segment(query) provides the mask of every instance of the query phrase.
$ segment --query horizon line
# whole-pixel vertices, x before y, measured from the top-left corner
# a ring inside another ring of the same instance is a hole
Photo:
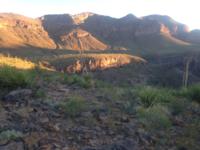
[[[144,18],[144,17],[157,15],[159,16],[168,17],[174,21],[178,23],[182,24],[188,27],[189,29],[189,31],[198,30],[200,30],[200,28],[192,28],[192,29],[185,23],[180,22],[175,20],[174,18],[169,15],[165,14],[154,13],[147,15],[141,16],[139,17],[132,13],[126,13],[128,14],[121,16],[123,17],[115,17],[111,15],[106,14],[102,14],[89,11],[82,11],[84,12],[74,13],[73,14],[64,12],[62,13],[63,12],[59,13],[51,13],[45,14],[35,17],[24,14],[19,13],[15,12],[0,12],[0,14],[11,14],[18,15],[34,19],[37,19],[47,15],[68,15],[73,16],[82,14],[86,13],[90,13],[96,15],[104,16],[109,17],[116,19],[120,19],[125,17],[129,15],[132,15],[137,18],[140,19]]]

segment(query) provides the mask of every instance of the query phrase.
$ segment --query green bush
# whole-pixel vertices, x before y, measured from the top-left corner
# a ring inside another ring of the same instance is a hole
[[[151,87],[146,87],[139,89],[139,91],[137,92],[139,99],[144,107],[150,107],[154,105],[160,103],[158,104],[168,103],[172,100],[174,99],[174,98],[170,91],[165,89],[159,89]]]
[[[13,140],[23,137],[23,134],[21,132],[13,130],[5,130],[7,131],[2,131],[0,134],[0,140]]]
[[[134,110],[135,105],[136,105],[134,100],[128,100],[130,101],[125,101],[122,105],[122,110],[127,113],[130,114],[136,113],[135,112],[135,108]]]
[[[200,84],[195,84],[197,85],[193,85],[189,87],[188,88],[186,91],[186,96],[190,99],[199,103],[200,103]]]
[[[85,100],[81,97],[77,96],[72,96],[74,97],[69,97],[66,101],[60,104],[61,109],[67,114],[65,115],[67,115],[71,117],[75,117],[85,110],[86,108],[86,104]]]
[[[85,88],[90,88],[94,85],[94,81],[91,76],[87,75],[83,76],[77,75],[73,75],[69,76],[65,76],[64,81],[66,83],[70,85],[74,85]]]
[[[137,110],[137,114],[139,118],[139,119],[147,128],[152,129],[165,129],[170,127],[171,126],[171,122],[169,118],[169,113],[167,108],[163,106],[159,105],[154,105],[154,106],[147,108],[142,107],[138,109]]]
[[[45,98],[46,96],[46,94],[44,90],[42,89],[37,89],[34,93],[34,97],[39,98]]]
[[[2,66],[4,67],[0,67],[0,88],[5,89],[14,89],[20,87],[22,88],[25,87],[29,86],[31,84],[30,75],[27,71],[18,70],[18,69],[12,67],[6,66]]]
[[[183,112],[184,112],[184,111],[187,107],[188,105],[188,101],[186,99],[180,98],[182,99],[178,98],[173,100],[168,104],[168,106],[173,115],[177,115]]]

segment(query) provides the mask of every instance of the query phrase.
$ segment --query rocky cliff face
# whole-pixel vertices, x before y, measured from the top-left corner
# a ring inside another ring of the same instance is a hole
[[[32,46],[46,48],[53,48],[76,50],[95,50],[118,49],[132,49],[145,47],[146,43],[150,43],[155,48],[159,48],[168,45],[173,45],[171,44],[180,45],[185,44],[185,42],[194,43],[200,43],[199,36],[200,32],[189,32],[188,26],[177,22],[168,16],[154,15],[138,18],[131,14],[118,19],[107,16],[99,15],[91,13],[83,13],[76,15],[63,14],[59,15],[46,15],[37,19],[33,19],[18,15],[12,14],[0,14],[0,47],[11,46]],[[149,36],[154,38],[145,38]],[[162,43],[159,46],[158,43]]]
[[[105,50],[109,47],[108,46],[100,41],[94,37],[89,33],[88,32],[81,29],[74,29],[69,33],[65,35],[62,35],[58,38],[60,38],[59,47],[64,49],[75,50]]]
[[[168,32],[172,35],[177,35],[182,33],[189,32],[189,28],[185,25],[177,22],[170,17],[169,16],[155,15],[151,15],[149,16],[143,17],[143,20],[148,21],[155,21],[161,25],[162,26],[166,26],[164,27],[168,29],[168,31],[166,32]]]
[[[154,34],[164,33],[166,34],[170,34],[170,31],[169,30],[165,25],[154,20],[145,20],[141,22],[140,23],[138,26],[137,30],[135,31],[135,35],[136,37],[139,36]]]
[[[132,63],[145,63],[147,62],[143,59],[139,57],[134,56],[125,54],[97,54],[99,55],[91,54],[85,54],[83,55],[75,56],[75,55],[59,58],[52,60],[51,60],[50,64],[56,68],[57,70],[66,72],[71,73],[76,73],[85,72],[89,71],[102,70],[110,68],[123,66]]]
[[[74,27],[75,27],[74,22],[71,16],[72,15],[66,14],[63,14],[59,15],[46,15],[42,17],[39,18],[42,23],[42,24],[44,28],[54,40],[55,41],[57,42],[59,40],[58,37],[62,34],[70,32]]]
[[[86,13],[82,13],[74,15],[71,16],[74,22],[74,24],[78,24],[77,25],[84,23],[85,21],[86,20],[90,17],[94,15],[95,14],[88,12],[84,12]]]
[[[0,47],[15,47],[20,46],[18,47],[24,46],[28,46],[26,45],[37,47],[54,49],[56,47],[54,41],[50,38],[48,34],[43,28],[40,21],[36,19],[32,19],[19,15],[13,14],[9,14],[3,13],[5,14],[0,14]]]

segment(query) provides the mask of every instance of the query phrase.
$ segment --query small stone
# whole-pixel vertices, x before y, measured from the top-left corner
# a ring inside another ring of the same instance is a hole
[[[32,108],[28,107],[23,107],[19,109],[14,112],[20,116],[20,117],[24,118],[28,118],[29,117],[29,113],[32,112]]]
[[[55,132],[56,131],[60,131],[60,126],[59,128],[60,124],[59,125],[58,123],[54,125]]]
[[[69,93],[69,89],[63,88],[57,90],[60,92]]]
[[[13,103],[17,102],[21,102],[24,101],[24,100],[29,98],[31,97],[33,93],[32,90],[28,89],[19,89],[21,90],[16,90],[12,91],[3,98],[3,100],[7,102],[12,102],[10,103],[15,102]]]
[[[68,136],[70,137],[67,137],[68,140],[73,140],[75,138]]]
[[[85,112],[81,113],[81,116],[87,118],[92,118],[92,116],[93,116],[91,112]]]
[[[0,150],[24,150],[24,144],[21,142],[13,142],[9,143],[7,145],[1,146],[0,145]]]
[[[49,122],[49,118],[45,117],[46,118],[41,118],[40,121],[42,123],[48,123]]]
[[[129,123],[128,122],[130,121],[128,117],[126,116],[122,116],[121,118],[121,122]]]

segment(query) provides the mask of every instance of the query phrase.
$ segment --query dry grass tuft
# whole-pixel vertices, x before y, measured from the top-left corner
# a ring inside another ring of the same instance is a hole
[[[0,55],[0,66],[7,66],[14,67],[18,69],[25,69],[23,70],[31,69],[35,68],[36,65],[33,63],[27,60],[15,57]]]

